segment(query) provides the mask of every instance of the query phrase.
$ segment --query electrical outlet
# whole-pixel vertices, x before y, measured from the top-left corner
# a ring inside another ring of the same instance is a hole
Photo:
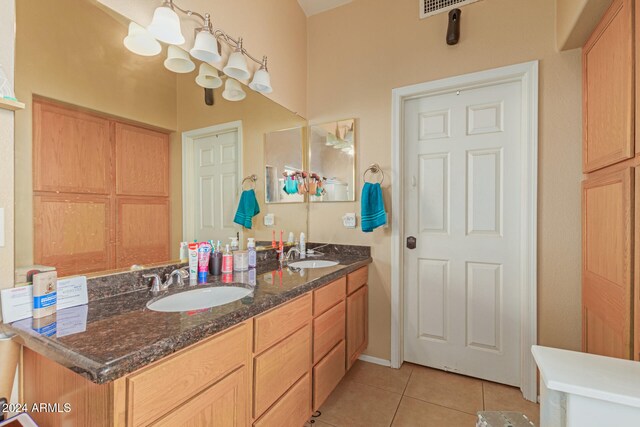
[[[343,224],[345,228],[352,228],[350,229],[356,228],[356,214],[354,213],[346,213],[342,218]]]
[[[275,218],[273,213],[269,213],[271,214],[266,214],[264,217],[264,225],[267,226],[274,226],[275,222]]]

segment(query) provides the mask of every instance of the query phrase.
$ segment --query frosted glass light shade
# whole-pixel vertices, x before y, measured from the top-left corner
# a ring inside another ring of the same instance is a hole
[[[219,62],[222,58],[219,51],[217,40],[214,35],[207,31],[199,31],[196,36],[193,48],[190,50],[190,54],[195,58],[204,62]]]
[[[236,80],[229,78],[225,84],[225,89],[222,94],[223,98],[229,101],[239,101],[243,100],[246,96],[246,94],[243,90],[240,83]]]
[[[243,53],[239,51],[234,51],[230,56],[226,66],[223,68],[223,72],[228,76],[238,80],[247,80],[250,76],[247,65],[246,59],[243,54]]]
[[[252,82],[248,85],[251,89],[257,92],[264,93],[270,93],[273,91],[270,80],[270,76],[267,70],[262,68],[255,72]]]
[[[154,36],[159,41],[174,45],[181,45],[185,43],[185,39],[181,32],[180,20],[178,16],[170,7],[165,6],[161,6],[155,9],[151,24],[147,28],[150,34]]]
[[[219,76],[218,70],[212,66],[206,63],[202,63],[199,68],[199,73],[195,80],[198,85],[204,88],[213,89],[218,88],[222,86],[222,80]]]
[[[182,49],[176,46],[171,45],[168,47],[167,58],[164,62],[164,66],[169,70],[176,73],[189,73],[195,69],[195,64],[191,60],[188,53]]]
[[[130,22],[128,30],[128,34],[123,41],[125,47],[132,52],[142,56],[154,56],[160,53],[162,48],[160,43],[145,29],[141,26],[134,22]]]

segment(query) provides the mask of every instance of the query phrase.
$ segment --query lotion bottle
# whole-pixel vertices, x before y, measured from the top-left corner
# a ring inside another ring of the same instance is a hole
[[[222,258],[222,267],[221,272],[224,274],[233,273],[233,255],[228,244],[227,244],[225,248],[225,251]]]
[[[306,237],[304,232],[300,232],[299,248],[300,252],[300,256],[301,260],[306,258]]]
[[[255,268],[257,265],[257,255],[255,246],[255,242],[254,238],[248,238],[247,248],[248,254],[248,267],[251,268]]]

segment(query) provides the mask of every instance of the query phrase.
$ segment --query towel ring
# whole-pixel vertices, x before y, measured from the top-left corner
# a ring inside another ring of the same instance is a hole
[[[243,179],[241,184],[241,188],[244,189],[244,185],[246,181],[250,181],[252,184],[252,188],[255,189],[255,184],[257,180],[257,176],[255,174],[251,174],[253,175],[248,176]]]
[[[367,182],[367,178],[366,177],[368,172],[372,172],[371,173],[376,175],[380,174],[381,178],[379,182],[381,185],[384,181],[384,173],[381,167],[376,163],[375,163],[371,165],[365,170],[365,171],[363,175],[363,179],[366,183]]]

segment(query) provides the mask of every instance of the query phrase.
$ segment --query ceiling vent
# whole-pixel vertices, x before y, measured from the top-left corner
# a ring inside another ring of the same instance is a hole
[[[420,0],[420,19],[426,18],[433,15],[446,12],[452,9],[456,8],[479,1],[480,0]]]

